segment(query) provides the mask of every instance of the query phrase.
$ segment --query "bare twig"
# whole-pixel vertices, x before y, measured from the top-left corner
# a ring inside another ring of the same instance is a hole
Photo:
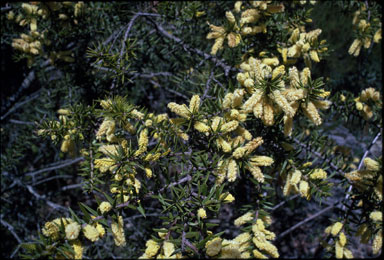
[[[1,215],[1,224],[7,228],[17,241],[19,244],[23,242],[21,240],[14,230],[14,227],[10,224],[4,220],[3,219]]]
[[[336,203],[325,208],[317,213],[306,219],[298,223],[287,230],[281,233],[277,236],[276,240],[279,240],[286,236],[286,235],[290,233],[299,227],[308,222],[318,217],[326,212],[331,209],[335,207],[335,205],[339,203],[338,201],[337,203]]]
[[[199,55],[204,57],[204,59],[209,59],[213,61],[216,65],[222,67],[224,70],[225,76],[228,76],[230,70],[231,71],[237,71],[239,70],[228,65],[222,60],[221,60],[214,56],[206,53],[196,48],[191,47],[187,44],[185,43],[179,38],[173,35],[168,32],[160,25],[154,21],[150,18],[147,18],[151,23],[155,25],[158,31],[159,32],[166,37],[173,40],[174,41],[182,46],[186,51],[193,52]]]
[[[65,211],[69,210],[67,208],[53,202],[45,198],[46,197],[39,194],[34,190],[32,186],[28,185],[26,185],[26,187],[30,193],[36,197],[38,199],[45,201],[47,204],[48,205],[56,210],[61,210]]]
[[[79,188],[83,185],[81,184],[71,184],[73,185],[68,185],[61,188],[62,191],[66,191],[66,190]]]
[[[36,175],[41,173],[50,171],[55,170],[66,167],[73,164],[77,163],[84,160],[84,158],[82,157],[78,157],[78,158],[62,161],[58,165],[42,169],[32,172],[26,173],[25,176],[32,176],[32,177]]]
[[[336,171],[343,175],[344,175],[344,172],[337,166],[331,162],[332,158],[331,159],[327,159],[320,153],[312,150],[311,147],[309,147],[298,140],[299,139],[293,138],[293,141],[298,144],[306,150],[309,151],[316,156],[326,162],[328,162],[331,168]]]
[[[35,125],[35,123],[33,122],[19,121],[21,120],[10,119],[9,122],[11,123],[25,125]]]
[[[202,101],[207,97],[209,89],[210,89],[210,84],[214,76],[214,70],[212,69],[209,77],[206,83],[204,92],[201,98]]]

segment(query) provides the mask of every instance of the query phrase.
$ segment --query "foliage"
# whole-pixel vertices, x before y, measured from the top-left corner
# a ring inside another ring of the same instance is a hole
[[[382,159],[373,149],[381,140],[382,123],[381,62],[381,5],[375,2],[343,1],[336,2],[294,1],[180,2],[38,2],[3,4],[1,16],[2,28],[2,70],[8,81],[2,81],[10,87],[2,92],[1,163],[1,223],[7,238],[1,248],[5,257],[40,258],[124,257],[129,258],[204,258],[329,257],[344,258],[373,256],[380,253],[382,242]],[[359,146],[338,139],[333,133],[342,124],[348,131],[346,141],[357,137]],[[371,246],[360,250],[354,246],[358,241]],[[333,28],[344,28],[342,34]]]

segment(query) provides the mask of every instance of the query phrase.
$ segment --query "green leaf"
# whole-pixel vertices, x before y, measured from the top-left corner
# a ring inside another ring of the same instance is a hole
[[[144,217],[145,219],[146,217],[144,209],[140,203],[138,207],[137,208],[137,209]]]

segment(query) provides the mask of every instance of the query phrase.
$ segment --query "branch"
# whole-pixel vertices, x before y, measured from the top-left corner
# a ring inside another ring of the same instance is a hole
[[[225,75],[226,76],[228,76],[230,70],[231,71],[239,71],[239,70],[228,65],[222,60],[221,60],[216,57],[206,53],[196,48],[191,47],[185,43],[179,38],[173,35],[168,32],[160,25],[151,19],[147,18],[150,22],[154,24],[159,32],[166,37],[173,40],[174,41],[179,44],[182,45],[183,49],[184,49],[189,52],[193,52],[199,55],[204,57],[204,59],[209,60],[209,59],[213,61],[216,65],[221,67],[224,69]]]
[[[4,220],[3,219],[1,215],[1,224],[7,228],[17,241],[19,244],[23,242],[21,240],[14,230],[14,227],[10,224]]]
[[[315,214],[308,218],[298,223],[287,230],[281,233],[277,236],[276,240],[279,240],[286,236],[286,235],[290,233],[299,227],[308,222],[318,217],[326,212],[331,209],[335,207],[335,205],[339,203],[340,202],[334,203],[336,204],[331,205]]]
[[[34,190],[32,186],[28,185],[26,185],[27,188],[29,192],[33,195],[38,199],[45,201],[48,205],[56,210],[61,210],[65,211],[69,210],[67,208],[53,202],[45,198],[46,197],[39,194]]]
[[[59,162],[59,163],[61,163],[56,166],[49,167],[47,168],[41,169],[37,171],[26,173],[25,176],[32,176],[32,177],[36,175],[41,173],[50,171],[66,167],[73,164],[77,163],[84,160],[84,158],[83,157],[79,157],[71,160],[67,160]]]
[[[377,141],[379,138],[381,134],[381,130],[379,130],[379,131],[375,137],[371,142],[370,144],[363,155],[358,166],[357,171],[360,170],[363,164],[364,160],[367,156],[369,152],[372,147]],[[350,195],[351,189],[352,191],[353,186],[351,183],[348,189],[345,198],[345,200],[349,200],[348,199]],[[343,205],[342,209],[345,210],[345,205]]]
[[[312,153],[319,158],[326,162],[328,162],[332,169],[338,172],[343,175],[344,175],[344,172],[337,166],[333,163],[331,162],[332,158],[330,159],[328,159],[324,158],[322,154],[318,152],[310,150],[312,149],[298,140],[299,139],[293,138],[293,141],[298,144],[302,147],[307,151],[311,152]]]

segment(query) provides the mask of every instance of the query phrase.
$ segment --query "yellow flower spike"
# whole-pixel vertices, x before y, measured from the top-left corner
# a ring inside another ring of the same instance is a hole
[[[125,236],[124,231],[124,225],[122,216],[119,216],[117,222],[115,221],[112,222],[111,227],[112,232],[114,239],[115,245],[118,246],[125,246],[126,244]]]
[[[151,178],[152,176],[152,170],[149,168],[145,168],[145,173],[148,178]]]
[[[238,171],[237,164],[235,160],[231,159],[228,164],[227,174],[227,178],[229,182],[234,182],[236,180]]]
[[[284,75],[285,73],[285,67],[284,65],[280,65],[280,66],[275,68],[272,72],[272,79],[274,79],[279,76],[280,77]]]
[[[241,108],[247,113],[251,112],[256,104],[260,101],[263,95],[263,92],[259,90],[256,90],[248,100],[243,104]]]
[[[230,108],[232,103],[233,93],[230,93],[226,94],[223,100],[223,108],[226,109]]]
[[[344,225],[340,222],[336,222],[336,223],[332,225],[331,232],[332,235],[335,236],[340,232],[343,226]]]
[[[255,138],[246,144],[245,147],[247,150],[247,155],[249,155],[251,153],[264,142],[262,138],[263,137],[257,137]]]
[[[150,258],[156,255],[158,252],[160,248],[160,245],[155,241],[151,239],[146,242],[146,247],[145,254]]]
[[[243,3],[242,1],[236,1],[234,7],[235,12],[238,13],[241,11],[241,7]]]
[[[309,101],[306,107],[304,103],[303,102],[302,106],[304,114],[316,125],[320,125],[322,122],[321,118],[319,114],[315,105],[310,101]]]
[[[207,215],[205,209],[201,208],[199,208],[197,214],[201,219],[206,219],[207,217]]]
[[[105,235],[105,231],[104,227],[100,224],[96,222],[95,224],[95,228],[96,228],[99,234],[100,239],[101,238]]]
[[[364,164],[367,170],[372,171],[379,171],[379,163],[376,161],[368,157],[367,156],[364,160]]]
[[[288,40],[289,43],[293,43],[297,42],[299,38],[300,32],[299,28],[295,28],[297,29],[294,29],[289,39]]]
[[[240,147],[236,148],[232,155],[234,158],[239,159],[243,157],[247,150],[245,147]]]
[[[263,183],[264,181],[264,176],[261,170],[258,166],[252,165],[246,168],[251,172],[252,175],[258,182]]]
[[[374,35],[373,40],[376,44],[377,43],[382,39],[382,30],[381,28],[377,30]]]
[[[301,81],[303,85],[307,85],[308,83],[308,79],[312,78],[311,77],[311,72],[309,68],[307,67],[305,67],[300,74],[300,81]]]
[[[140,132],[138,143],[139,149],[135,152],[135,156],[139,156],[140,155],[146,151],[147,151],[148,141],[148,129],[146,128]]]
[[[261,166],[269,166],[273,164],[274,162],[274,161],[271,157],[265,156],[255,156],[251,158],[250,157],[250,161],[252,165]]]
[[[193,95],[190,101],[189,107],[189,111],[192,113],[195,113],[199,111],[200,103],[200,97],[197,95]]]
[[[290,181],[291,185],[296,185],[300,182],[302,174],[301,171],[297,170],[295,170],[292,174],[292,178],[291,176]]]
[[[87,224],[83,229],[83,233],[86,238],[93,242],[97,241],[99,238],[99,234],[96,228],[91,225]]]
[[[240,26],[242,26],[247,23],[253,23],[257,21],[261,16],[258,10],[256,9],[248,9],[242,12],[240,22]]]
[[[344,233],[345,232],[340,232],[339,236],[339,240],[338,240],[341,246],[344,247],[347,241],[347,239]]]
[[[263,106],[263,111],[262,120],[264,124],[268,126],[272,126],[274,123],[274,112],[273,107],[269,102],[264,99]]]
[[[299,189],[300,195],[308,200],[310,199],[310,197],[309,190],[310,190],[308,182],[304,181],[300,181],[299,185]]]
[[[233,24],[237,21],[236,20],[232,12],[230,11],[226,11],[225,15],[228,21],[232,24]]]
[[[343,254],[345,258],[349,259],[353,259],[354,257],[352,253],[349,249],[345,248],[343,250]]]
[[[266,64],[264,65],[273,66],[277,66],[279,63],[279,61],[277,57],[272,57],[274,58],[264,58],[262,61],[262,63]]]
[[[279,90],[274,90],[270,96],[276,103],[284,112],[287,116],[292,117],[294,116],[295,112],[287,100],[281,93]]]
[[[134,108],[131,112],[131,115],[135,118],[140,120],[144,119],[144,114],[141,112],[135,109]]]
[[[373,240],[372,247],[372,252],[374,255],[378,254],[382,247],[382,230],[379,230],[375,236]]]
[[[180,116],[184,118],[189,119],[191,115],[191,113],[187,106],[185,104],[181,105],[179,105],[173,102],[170,102],[168,105],[168,107],[171,111]],[[196,99],[195,97],[193,106],[197,105],[196,104]]]
[[[312,179],[323,179],[327,178],[327,172],[322,169],[314,169],[312,173],[311,173],[309,177]]]
[[[228,34],[227,37],[228,42],[228,46],[232,48],[237,46],[240,42],[241,40],[241,36],[238,34],[236,34],[232,32]]]
[[[310,57],[313,61],[318,62],[320,62],[320,60],[318,56],[318,52],[315,50],[310,50]]]
[[[248,212],[234,220],[234,225],[238,227],[248,222],[249,221],[251,221],[254,217],[254,212],[250,211],[251,212]]]
[[[268,257],[260,252],[259,250],[255,249],[252,251],[254,257],[257,259],[268,259]]]
[[[335,257],[338,259],[343,258],[343,249],[344,249],[343,247],[338,240],[337,240],[335,244]]]
[[[233,131],[238,127],[239,123],[238,121],[234,120],[231,121],[222,125],[221,130],[222,133],[228,133]]]
[[[355,39],[351,45],[348,51],[349,54],[354,56],[357,57],[359,55],[361,47],[362,47],[362,43],[361,40],[357,39]]]
[[[221,50],[224,42],[224,37],[220,37],[216,39],[214,45],[212,46],[211,53],[209,54],[213,55],[216,55],[217,52],[220,48]]]
[[[75,255],[74,254],[74,259],[82,259],[83,251],[83,247],[80,241],[78,240],[74,240],[76,241],[71,242]]]
[[[217,143],[220,148],[225,152],[227,153],[231,152],[232,149],[230,144],[221,137],[220,137],[217,139]]]
[[[204,123],[200,122],[195,122],[194,127],[197,131],[204,133],[210,132],[208,131],[210,130],[209,126]]]

